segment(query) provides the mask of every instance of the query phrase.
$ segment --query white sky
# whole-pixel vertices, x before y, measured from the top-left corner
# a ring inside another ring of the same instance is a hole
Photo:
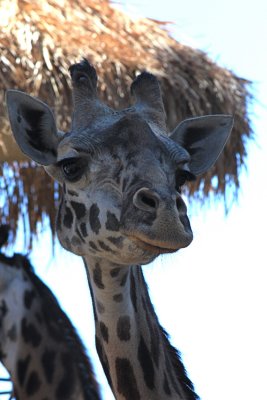
[[[225,218],[222,204],[210,204],[204,208],[189,206],[195,238],[191,246],[177,254],[162,257],[153,264],[144,268],[153,301],[161,322],[171,336],[172,342],[182,353],[187,370],[202,400],[254,400],[267,398],[266,390],[267,372],[267,335],[266,316],[267,294],[266,288],[267,270],[265,247],[267,218],[266,213],[266,204],[267,116],[266,110],[267,98],[267,22],[267,2],[256,0],[250,2],[227,0],[221,1],[211,0],[193,1],[163,0],[132,0],[127,2],[128,12],[161,20],[174,21],[171,30],[177,39],[207,51],[212,58],[241,76],[250,79],[255,83],[253,91],[257,100],[252,107],[251,116],[258,144],[249,144],[247,170],[242,173],[239,201]],[[92,313],[83,267],[77,258],[57,247],[54,260],[48,250],[49,234],[45,233],[34,248],[31,259],[39,274],[55,292],[64,308],[69,314],[89,349],[89,353],[95,362]],[[103,395],[104,400],[114,399],[106,388]],[[103,380],[97,367],[98,380]],[[19,244],[17,251],[23,249]]]

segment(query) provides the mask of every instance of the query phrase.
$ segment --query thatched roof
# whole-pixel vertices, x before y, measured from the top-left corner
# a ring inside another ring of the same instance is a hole
[[[209,194],[224,195],[228,184],[237,189],[239,185],[239,171],[245,160],[246,154],[245,143],[251,132],[247,111],[249,97],[248,82],[214,63],[202,52],[179,43],[170,36],[164,23],[147,19],[132,19],[112,6],[108,0],[39,0],[35,2],[24,0],[0,0],[0,156],[1,169],[0,192],[1,220],[10,224],[14,231],[20,214],[26,215],[29,210],[29,229],[34,232],[37,222],[47,212],[52,222],[54,218],[54,204],[58,196],[57,188],[39,167],[26,161],[13,141],[6,116],[4,101],[4,91],[8,88],[16,88],[41,98],[54,108],[60,129],[68,127],[71,111],[71,93],[68,66],[84,57],[88,58],[98,71],[100,97],[111,106],[118,108],[127,106],[130,102],[129,87],[132,80],[139,71],[148,70],[160,79],[167,114],[169,129],[173,128],[180,120],[193,115],[214,114],[222,113],[235,115],[235,124],[231,138],[223,153],[213,170],[189,187],[190,193],[205,199]]]

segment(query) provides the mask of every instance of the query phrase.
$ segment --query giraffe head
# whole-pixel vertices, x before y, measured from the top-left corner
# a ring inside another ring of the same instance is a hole
[[[233,122],[232,117],[225,115],[207,116],[185,120],[171,133],[167,134],[165,122],[165,114],[160,89],[157,79],[149,73],[142,73],[132,82],[131,91],[135,99],[135,106],[119,111],[115,111],[104,104],[97,98],[97,76],[95,70],[86,60],[70,67],[73,89],[74,108],[71,131],[64,133],[57,130],[55,120],[50,108],[39,100],[21,92],[12,90],[7,92],[7,104],[12,130],[16,140],[22,151],[32,159],[45,167],[48,173],[62,185],[63,192],[57,220],[57,232],[62,245],[69,250],[83,256],[90,254],[124,264],[149,262],[161,253],[172,252],[189,245],[192,240],[192,233],[185,204],[181,196],[181,186],[187,181],[204,172],[212,166],[221,152],[229,136]]]

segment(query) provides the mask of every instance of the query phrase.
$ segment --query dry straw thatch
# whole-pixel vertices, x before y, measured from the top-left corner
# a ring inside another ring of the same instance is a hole
[[[66,129],[70,121],[71,107],[71,94],[68,67],[83,57],[88,58],[98,71],[100,97],[113,107],[118,108],[124,107],[130,103],[129,86],[133,78],[139,71],[147,70],[155,74],[160,80],[167,114],[169,129],[173,128],[180,120],[193,115],[224,113],[235,115],[235,126],[230,140],[223,154],[212,171],[189,187],[189,192],[204,200],[211,192],[218,196],[225,194],[226,188],[230,185],[237,190],[239,186],[239,172],[246,156],[245,141],[251,134],[247,110],[249,98],[248,82],[214,63],[202,52],[179,43],[170,36],[164,23],[147,19],[132,19],[112,6],[108,0],[22,0],[0,0],[0,160],[2,164],[0,186],[1,221],[10,223],[14,233],[20,215],[24,215],[24,222],[29,226],[31,233],[35,231],[37,222],[42,220],[44,215],[48,214],[52,227],[54,219],[54,205],[58,197],[58,189],[42,169],[27,161],[12,140],[6,116],[4,104],[4,91],[8,88],[16,88],[41,98],[54,108],[60,129]]]

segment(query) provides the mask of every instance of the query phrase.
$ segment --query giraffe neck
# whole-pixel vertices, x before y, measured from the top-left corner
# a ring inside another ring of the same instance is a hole
[[[94,379],[89,362],[84,352],[84,348],[73,327],[60,307],[52,293],[39,279],[28,266],[24,269],[21,262],[28,264],[27,259],[23,257],[11,259],[6,258],[6,263],[13,259],[9,265],[0,261],[0,279],[9,273],[13,276],[7,279],[4,287],[0,288],[0,360],[9,372],[14,386],[16,397],[22,400],[30,399],[35,400],[61,399],[68,400],[80,400],[99,399],[97,392],[97,386]]]
[[[161,328],[149,297],[147,286],[140,266],[125,266],[113,264],[103,260],[90,258],[84,260],[88,267],[95,314],[96,332],[96,346],[104,371],[111,386],[116,399],[130,400],[147,399],[153,400],[160,399],[181,399],[194,400],[198,398],[194,392],[192,384],[187,376],[178,354],[168,341],[165,331]]]

